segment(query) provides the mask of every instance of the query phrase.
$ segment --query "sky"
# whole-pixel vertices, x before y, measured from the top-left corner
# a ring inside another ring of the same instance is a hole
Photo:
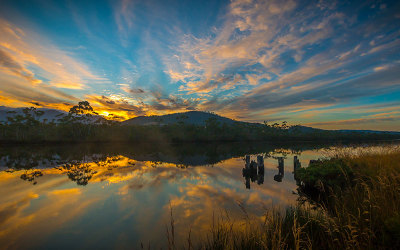
[[[85,99],[103,116],[113,115],[121,120],[143,115],[157,115],[195,110],[212,112],[241,121],[272,123],[286,121],[290,124],[299,124],[327,129],[367,129],[400,131],[400,1],[259,1],[253,0],[211,1],[153,1],[117,0],[101,1],[0,0],[0,105],[12,107],[41,107],[65,110]]]

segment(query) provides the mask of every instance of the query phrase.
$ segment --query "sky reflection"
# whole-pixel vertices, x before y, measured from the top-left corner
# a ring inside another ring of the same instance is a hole
[[[15,248],[55,247],[68,248],[78,244],[82,247],[106,246],[122,248],[149,241],[160,246],[165,244],[165,224],[169,222],[169,207],[172,206],[177,231],[186,235],[188,224],[195,231],[204,232],[214,213],[229,211],[233,217],[242,218],[243,214],[240,207],[244,207],[252,213],[262,215],[262,209],[274,205],[284,206],[295,201],[296,197],[291,192],[297,188],[290,173],[291,163],[291,156],[287,158],[288,165],[287,174],[282,183],[273,182],[273,175],[276,170],[276,159],[266,159],[265,183],[261,185],[253,184],[250,190],[246,189],[241,173],[244,163],[242,157],[229,158],[215,164],[192,167],[171,163],[148,161],[139,161],[120,155],[105,157],[101,160],[72,164],[68,163],[49,168],[24,170],[5,170],[0,172],[0,242],[2,246]],[[27,175],[39,170],[43,175],[31,181],[21,179],[21,175]],[[76,175],[83,174],[89,177],[87,183],[83,183],[71,176],[71,171]],[[92,237],[84,237],[89,232]]]
[[[263,154],[265,158],[264,183],[250,182],[250,189],[246,188],[242,170],[245,164],[242,155],[230,156],[211,164],[195,165],[182,164],[178,162],[144,161],[129,157],[127,153],[119,154],[91,151],[87,154],[77,155],[73,158],[61,147],[59,152],[58,163],[50,167],[47,163],[32,169],[5,168],[6,158],[13,159],[9,154],[0,156],[0,238],[0,245],[7,248],[95,248],[100,246],[107,248],[125,248],[140,247],[141,242],[147,245],[150,241],[152,247],[160,247],[166,244],[166,226],[170,221],[170,206],[174,217],[177,239],[185,241],[191,228],[193,240],[204,237],[214,216],[227,214],[236,220],[243,220],[247,215],[261,218],[267,207],[283,207],[296,202],[296,183],[293,176],[293,156],[298,155],[302,165],[306,167],[310,159],[316,159],[325,153],[323,149],[305,147],[301,150],[279,147],[272,150],[258,151],[257,147],[248,151],[254,161],[257,155]],[[274,181],[274,177],[278,172],[278,156],[285,156],[285,172],[281,182]],[[39,170],[42,175],[32,179],[21,179],[22,175],[29,175]],[[54,158],[53,154],[43,154],[38,152],[48,152],[47,149],[39,148],[33,154]],[[45,162],[43,157],[37,157],[38,161]],[[13,152],[22,151],[14,148]],[[209,146],[213,152],[215,147]]]

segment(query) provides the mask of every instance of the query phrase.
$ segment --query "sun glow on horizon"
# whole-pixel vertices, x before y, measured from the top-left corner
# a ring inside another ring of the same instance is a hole
[[[43,107],[64,110],[82,100],[87,100],[106,119],[123,120],[143,115],[160,115],[195,110],[208,110],[233,119],[252,122],[275,121],[287,121],[291,124],[307,124],[320,128],[348,128],[400,130],[400,111],[392,110],[400,105],[400,3],[396,1],[367,2],[363,1],[346,2],[254,0],[213,1],[167,2],[155,0],[144,2],[128,0],[84,2],[76,1],[47,1],[41,5],[18,0],[4,0],[0,12],[0,105],[12,107]]]

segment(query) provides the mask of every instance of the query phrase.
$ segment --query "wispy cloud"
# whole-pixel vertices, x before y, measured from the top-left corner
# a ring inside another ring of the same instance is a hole
[[[222,114],[254,121],[261,121],[266,118],[280,117],[282,112],[320,108],[342,104],[353,105],[354,99],[389,93],[394,90],[399,90],[399,63],[390,58],[388,52],[400,51],[400,46],[395,38],[400,32],[379,29],[375,21],[381,19],[382,23],[387,22],[393,13],[385,13],[390,17],[383,20],[381,9],[374,20],[358,23],[356,17],[367,5],[355,4],[350,7],[336,2],[314,3],[296,2],[252,1],[231,1],[224,23],[209,36],[200,38],[189,35],[184,35],[182,44],[178,47],[176,56],[170,58],[171,67],[167,72],[173,80],[181,84],[179,90],[188,94],[208,93],[213,97],[200,103],[197,108],[216,111]],[[230,98],[220,98],[227,95],[229,89]]]
[[[135,20],[134,10],[135,6],[135,1],[131,0],[123,0],[119,1],[116,1],[114,14],[115,18],[115,22],[117,26],[119,35],[123,46],[127,46],[127,40],[133,28]]]
[[[10,54],[0,49],[0,67],[6,72],[11,72],[9,73],[14,74],[17,76],[24,78],[33,84],[37,84],[43,82],[40,80],[35,78],[33,73],[19,64]]]
[[[32,75],[26,67],[33,66],[40,69],[40,78],[45,79],[48,84],[63,88],[82,89],[88,80],[95,80],[102,81],[107,80],[94,74],[87,67],[70,56],[65,52],[55,47],[45,38],[31,32],[25,31],[4,20],[0,20],[0,47],[3,51],[3,55],[8,55],[14,59],[14,65],[19,65],[24,68],[20,70],[22,75]]]
[[[252,121],[288,119],[292,123],[313,123],[337,120],[363,119],[367,116],[394,112],[386,110],[368,113],[364,108],[357,111],[357,107],[365,106],[369,102],[387,105],[399,96],[400,48],[400,29],[397,10],[400,5],[394,1],[384,1],[380,4],[361,1],[291,1],[233,0],[229,2],[202,1],[188,4],[181,2],[119,0],[86,5],[79,2],[67,2],[66,18],[49,14],[50,18],[43,16],[43,20],[53,20],[57,25],[44,24],[32,17],[14,23],[12,18],[0,20],[0,78],[1,104],[26,105],[33,103],[55,106],[87,98],[100,109],[110,112],[118,112],[126,118],[144,114],[160,114],[190,110],[210,110],[229,117]],[[341,107],[354,108],[357,112],[340,113]],[[55,3],[50,5],[61,13],[64,7]],[[61,37],[59,30],[60,24],[63,28]],[[36,25],[28,25],[30,19]],[[391,121],[392,125],[399,122]]]
[[[0,77],[3,83],[0,86],[1,91],[6,95],[10,96],[17,101],[36,101],[42,103],[53,103],[79,100],[76,96],[64,93],[58,89],[75,89],[77,90],[87,88],[87,83],[95,81],[103,82],[108,80],[92,73],[87,66],[79,62],[65,52],[55,47],[45,38],[33,32],[24,30],[16,26],[9,22],[0,19],[0,67],[1,73]]]
[[[300,17],[293,18],[290,16],[297,8],[295,1],[288,1],[283,4],[271,1],[233,1],[230,5],[226,20],[221,28],[215,31],[215,36],[204,38],[197,38],[187,35],[183,38],[185,42],[178,48],[179,54],[174,58],[180,63],[182,72],[168,71],[173,79],[189,74],[201,76],[200,81],[185,81],[184,77],[178,78],[186,84],[180,90],[191,92],[209,92],[222,87],[226,84],[231,84],[222,76],[233,73],[244,74],[252,71],[259,72],[268,72],[272,75],[280,74],[283,69],[282,64],[285,60],[281,57],[285,53],[292,53],[292,57],[297,61],[300,61],[304,52],[300,50],[305,46],[314,44],[328,37],[332,32],[332,25],[342,21],[343,16],[339,13],[334,13],[315,21],[316,14],[302,10]],[[218,80],[224,79],[223,84]],[[253,80],[251,84],[256,85]]]
[[[396,115],[398,116],[377,117],[362,118],[343,120],[332,121],[318,122],[306,124],[307,125],[313,126],[328,125],[332,126],[333,125],[359,125],[367,122],[370,123],[370,122],[377,123],[387,121],[400,121],[400,116]]]

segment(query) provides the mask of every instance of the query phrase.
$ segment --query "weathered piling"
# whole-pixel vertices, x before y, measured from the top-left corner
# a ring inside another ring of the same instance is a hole
[[[250,182],[257,182],[258,186],[264,183],[264,159],[262,155],[258,155],[257,157],[257,161],[251,160],[250,156],[246,155],[244,161],[245,159],[245,166],[242,170],[242,174],[245,179],[245,185],[247,189],[251,189]]]
[[[250,186],[251,170],[250,155],[245,155],[245,166],[242,170],[242,174],[245,179],[245,183],[246,189],[250,189]]]
[[[245,168],[249,169],[250,167],[250,155],[246,155],[245,158]]]
[[[300,185],[300,180],[298,178],[297,174],[297,170],[301,168],[301,164],[300,161],[297,156],[294,156],[294,172],[293,170],[294,177],[295,181],[296,179],[296,184],[299,185]]]
[[[264,159],[262,155],[258,155],[257,158],[257,162],[258,166],[264,166]]]
[[[278,157],[278,166],[279,174],[283,176],[284,174],[284,161],[283,157]]]
[[[264,159],[263,155],[258,155],[257,158],[257,184],[259,185],[264,183]]]
[[[257,164],[256,162],[252,160],[250,163],[250,168],[249,170],[250,174],[250,178],[252,182],[255,182],[257,178]]]
[[[250,169],[255,170],[257,170],[257,164],[253,159],[250,163]]]
[[[301,164],[297,156],[294,156],[294,171],[295,171],[300,168],[301,168]]]
[[[245,183],[246,189],[250,189],[251,188],[250,185],[250,178],[248,177],[245,178]]]
[[[278,157],[278,174],[274,176],[274,180],[278,182],[281,182],[283,178],[284,174],[284,161],[283,157]]]
[[[280,168],[282,166],[283,168],[284,164],[284,160],[283,157],[278,157],[278,164]]]
[[[258,172],[257,170],[258,175],[260,175],[264,176],[264,157],[262,155],[258,155],[257,158],[257,166]]]

